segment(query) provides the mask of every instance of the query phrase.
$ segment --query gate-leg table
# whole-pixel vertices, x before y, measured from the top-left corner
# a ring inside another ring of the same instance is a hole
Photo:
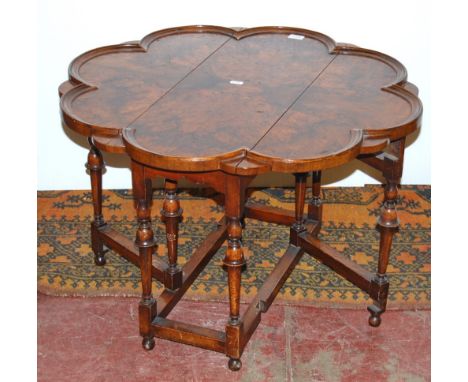
[[[153,350],[157,337],[224,353],[229,357],[229,369],[240,370],[243,350],[285,281],[305,253],[316,258],[371,296],[369,325],[377,327],[386,308],[389,285],[386,273],[393,237],[398,228],[397,187],[401,179],[406,136],[418,128],[422,110],[415,86],[406,81],[406,71],[398,61],[381,53],[334,42],[327,36],[302,29],[265,27],[240,30],[209,26],[192,26],[154,32],[140,41],[95,49],[76,58],[70,66],[70,80],[60,86],[62,119],[67,126],[88,137],[90,149],[86,166],[90,173],[94,213],[91,229],[91,240],[96,265],[105,265],[105,252],[110,248],[141,269],[142,295],[139,305],[139,327],[144,349]],[[377,224],[380,231],[379,261],[376,273],[366,270],[317,238],[322,219],[321,172],[357,158],[381,172],[386,181],[382,208]],[[228,275],[229,313],[224,332],[166,318],[226,239],[227,247],[223,263]],[[244,314],[240,315],[241,273],[246,264],[241,246],[245,217],[290,226],[289,246]],[[209,186],[225,195],[225,215],[183,267],[177,263],[178,226],[183,212],[177,196],[177,183],[182,179]],[[138,227],[134,241],[115,231],[102,215],[102,175],[105,164],[100,150],[128,155],[131,159],[132,184]],[[246,188],[256,176],[270,171],[290,173],[295,177],[295,211],[246,202]],[[166,228],[167,262],[153,256],[157,247],[152,226],[152,179],[164,178],[165,196],[160,214]],[[165,289],[156,299],[152,292],[152,279],[160,280]],[[312,197],[305,212],[306,181],[312,176]]]

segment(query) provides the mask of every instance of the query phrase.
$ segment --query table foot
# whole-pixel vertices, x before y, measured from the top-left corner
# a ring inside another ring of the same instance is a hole
[[[241,369],[242,365],[242,363],[240,359],[230,358],[228,362],[228,366],[231,371],[238,371]]]
[[[94,255],[94,261],[95,265],[99,266],[103,266],[106,264],[106,260],[105,255],[109,250],[104,244],[100,236],[99,227],[98,228],[93,221],[91,224],[91,244]],[[107,228],[108,227],[104,224],[101,228],[103,227]]]
[[[368,321],[369,325],[373,327],[377,327],[380,326],[381,322],[381,314],[385,311],[376,305],[374,304],[369,306],[367,309],[370,313],[370,316]]]
[[[145,350],[149,351],[155,348],[155,342],[154,337],[150,336],[152,337],[144,337],[142,341],[142,345]]]
[[[106,263],[106,259],[104,255],[104,253],[100,254],[95,254],[94,259],[95,265],[100,266],[104,266]]]

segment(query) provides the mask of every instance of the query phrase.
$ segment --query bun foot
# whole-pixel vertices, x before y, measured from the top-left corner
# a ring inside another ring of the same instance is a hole
[[[100,255],[95,255],[94,260],[95,264],[98,266],[104,266],[106,264],[106,260],[104,254],[98,254]]]
[[[240,359],[238,359],[230,358],[228,362],[228,366],[231,371],[238,371],[241,369],[242,363]]]
[[[143,348],[148,351],[152,350],[155,346],[155,342],[154,337],[144,337],[142,343]]]
[[[372,316],[371,314],[368,321],[370,326],[374,327],[378,327],[381,323],[381,319],[380,316]]]
[[[380,326],[381,322],[381,314],[385,311],[375,305],[372,305],[367,308],[370,313],[370,316],[368,321],[369,325],[373,327],[377,327]]]

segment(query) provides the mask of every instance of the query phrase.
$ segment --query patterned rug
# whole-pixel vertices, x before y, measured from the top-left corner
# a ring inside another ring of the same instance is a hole
[[[95,267],[90,243],[89,225],[92,218],[91,191],[38,191],[38,290],[45,294],[73,296],[138,296],[140,292],[139,269],[113,252],[107,253],[107,264],[103,267]],[[398,205],[401,227],[394,240],[388,271],[390,282],[388,309],[430,308],[430,211],[431,186],[402,186]],[[376,269],[379,238],[375,225],[384,192],[381,186],[369,185],[364,187],[328,188],[323,189],[324,211],[320,238],[372,272]],[[369,298],[357,288],[314,259],[305,254],[278,295],[276,302],[332,307],[364,307]],[[243,233],[243,241],[248,268],[242,274],[242,301],[248,302],[256,295],[257,291],[287,247],[290,228],[246,218],[246,228]],[[208,189],[186,189],[179,192],[184,218],[180,226],[179,263],[183,265],[223,215],[222,196]],[[189,299],[196,300],[227,301],[227,276],[221,265],[226,247],[222,247],[184,296]],[[131,193],[127,190],[104,191],[104,216],[113,228],[130,237],[135,237],[136,223]],[[255,202],[294,210],[294,191],[290,189],[271,189],[250,189],[250,198]],[[154,194],[153,219],[156,238],[159,244],[157,256],[166,257],[164,228],[158,217],[163,198],[162,191],[156,190]],[[159,294],[162,285],[155,281],[155,296]]]

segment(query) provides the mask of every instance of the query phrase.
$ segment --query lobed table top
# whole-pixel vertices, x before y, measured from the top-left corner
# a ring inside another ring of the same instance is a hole
[[[82,134],[95,137],[97,143],[109,151],[126,152],[135,160],[148,165],[172,171],[209,171],[220,170],[241,174],[254,174],[266,171],[295,172],[323,169],[346,163],[360,154],[382,150],[391,141],[405,136],[419,128],[422,110],[416,87],[407,82],[406,68],[396,60],[384,54],[346,44],[337,44],[328,36],[304,29],[281,27],[262,27],[238,30],[212,26],[191,26],[163,30],[149,34],[140,41],[99,48],[86,52],[71,62],[69,69],[69,80],[60,86],[62,120],[68,127]]]

